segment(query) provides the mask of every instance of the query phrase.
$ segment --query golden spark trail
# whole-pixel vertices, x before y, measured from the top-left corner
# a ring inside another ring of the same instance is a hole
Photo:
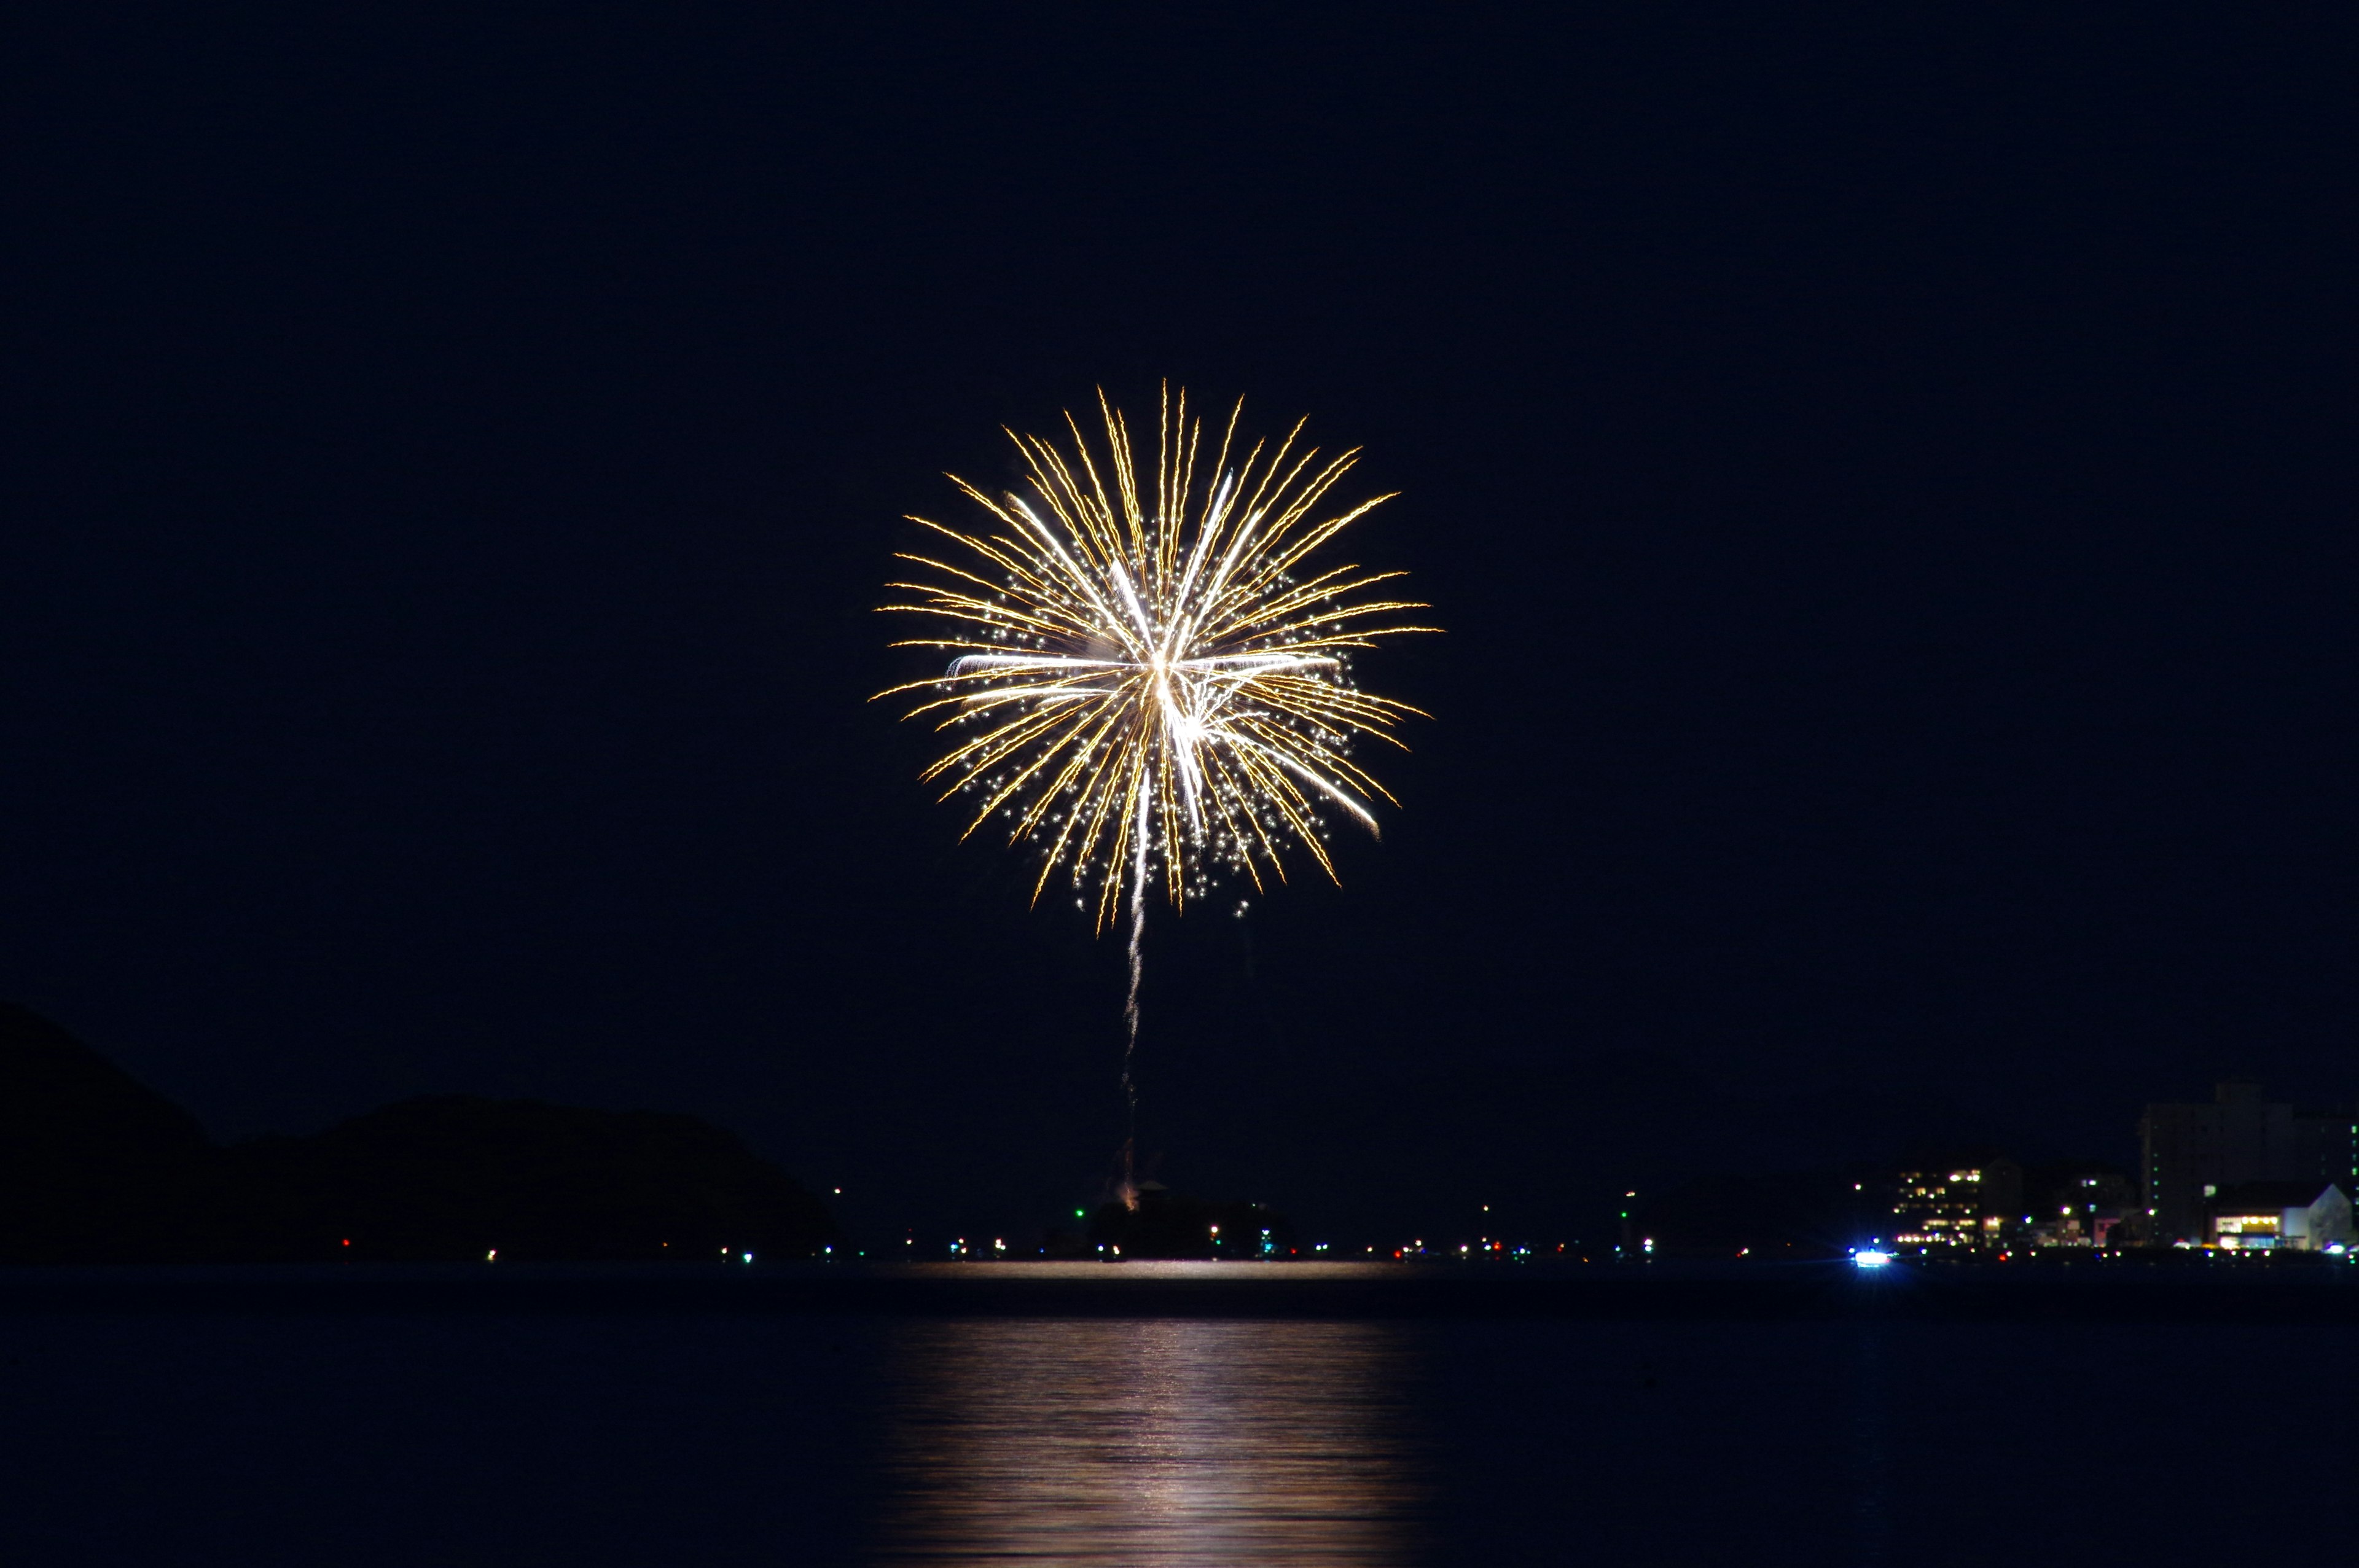
[[[1069,445],[1007,431],[1024,463],[1024,487],[995,497],[951,475],[988,521],[962,529],[911,518],[958,548],[960,563],[906,554],[929,579],[889,585],[916,598],[883,607],[947,623],[943,633],[895,643],[949,654],[944,673],[878,695],[925,694],[909,713],[934,715],[951,748],[921,775],[974,801],[967,834],[995,821],[1041,856],[1034,902],[1061,872],[1101,930],[1120,914],[1127,884],[1131,920],[1124,1089],[1136,1130],[1135,1059],[1147,887],[1158,883],[1175,908],[1206,893],[1223,872],[1242,872],[1258,891],[1285,875],[1280,852],[1299,848],[1332,877],[1325,814],[1338,808],[1375,832],[1375,799],[1393,799],[1348,753],[1363,736],[1401,745],[1393,729],[1417,708],[1357,689],[1350,661],[1385,637],[1435,629],[1397,621],[1423,604],[1368,595],[1400,574],[1303,563],[1387,496],[1323,512],[1324,498],[1357,460],[1356,449],[1324,460],[1300,443],[1301,421],[1277,445],[1259,440],[1240,453],[1237,404],[1206,464],[1203,424],[1168,386],[1159,407],[1153,473],[1141,475],[1126,419],[1100,393],[1097,444],[1068,413]]]

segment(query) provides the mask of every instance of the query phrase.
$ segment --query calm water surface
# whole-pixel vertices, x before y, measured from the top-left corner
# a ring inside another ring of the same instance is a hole
[[[8,1563],[318,1564],[1008,1563],[1148,1564],[2174,1563],[2245,1558],[2265,1519],[2270,1558],[2343,1558],[2358,1453],[2348,1331],[2313,1326],[1803,1323],[1069,1321],[465,1314],[49,1315],[0,1314],[0,1547]]]

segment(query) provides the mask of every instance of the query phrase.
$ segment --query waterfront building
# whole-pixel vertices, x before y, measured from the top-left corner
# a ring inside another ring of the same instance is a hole
[[[1897,1173],[1893,1196],[1893,1239],[1897,1245],[1926,1250],[1975,1250],[1999,1248],[2014,1231],[2022,1193],[2022,1167],[2003,1156],[1940,1162],[1923,1162]]]
[[[2226,1188],[2258,1182],[2299,1181],[2335,1184],[2347,1193],[2359,1174],[2359,1124],[2349,1105],[2310,1109],[2265,1099],[2260,1084],[2231,1080],[2218,1085],[2212,1103],[2149,1103],[2140,1116],[2142,1232],[2147,1240],[2161,1244],[2207,1238],[2207,1204]]]
[[[2350,1197],[2337,1184],[2310,1182],[2250,1183],[2218,1193],[2208,1206],[2207,1241],[2227,1250],[2322,1250],[2334,1246],[2349,1247],[2353,1241],[2353,1206]]]

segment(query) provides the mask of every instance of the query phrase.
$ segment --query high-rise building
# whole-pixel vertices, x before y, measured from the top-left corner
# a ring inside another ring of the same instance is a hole
[[[1997,1249],[2012,1232],[2021,1202],[2022,1168],[2007,1158],[1995,1156],[1938,1162],[1922,1162],[1897,1173],[1892,1200],[1894,1243],[1924,1250]]]
[[[2359,1159],[2359,1124],[2347,1106],[2311,1109],[2265,1100],[2260,1085],[2245,1080],[2218,1084],[2212,1103],[2149,1103],[2139,1121],[2144,1238],[2151,1242],[2201,1241],[2206,1235],[2206,1203],[2223,1188],[2248,1183],[2319,1179],[2350,1188]]]
[[[2359,1182],[2359,1115],[2354,1115],[2352,1105],[2314,1108],[2297,1108],[2294,1119],[2294,1179],[2304,1181],[2316,1179],[2332,1183],[2349,1194]]]

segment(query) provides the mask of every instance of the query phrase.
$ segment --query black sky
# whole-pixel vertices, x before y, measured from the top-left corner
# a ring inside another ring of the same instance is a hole
[[[310,1129],[405,1094],[454,1090],[704,1112],[848,1200],[856,1225],[1009,1227],[1093,1194],[1115,1143],[1120,951],[1066,910],[1026,911],[1023,867],[973,845],[913,781],[926,741],[862,699],[908,672],[873,609],[907,513],[955,511],[941,469],[998,479],[1000,421],[1039,427],[1099,385],[1136,405],[1165,377],[1369,453],[1359,478],[1404,495],[1366,525],[1358,557],[1410,568],[1451,635],[1368,665],[1370,682],[1430,708],[1383,845],[1347,844],[1343,882],[1159,924],[1149,940],[1147,1141],[1175,1184],[1287,1202],[1317,1227],[1419,1222],[1489,1197],[1555,1224],[1612,1185],[1690,1168],[1874,1157],[1934,1134],[2120,1159],[2137,1105],[2246,1072],[2299,1098],[2359,1095],[2354,1036],[2354,151],[2353,29],[2293,12],[2151,6],[2074,18],[2003,8],[1430,10],[993,6],[962,12],[581,6],[385,14],[61,7],[6,49],[6,395],[0,459],[0,991],[56,1016],[229,1135]]]

